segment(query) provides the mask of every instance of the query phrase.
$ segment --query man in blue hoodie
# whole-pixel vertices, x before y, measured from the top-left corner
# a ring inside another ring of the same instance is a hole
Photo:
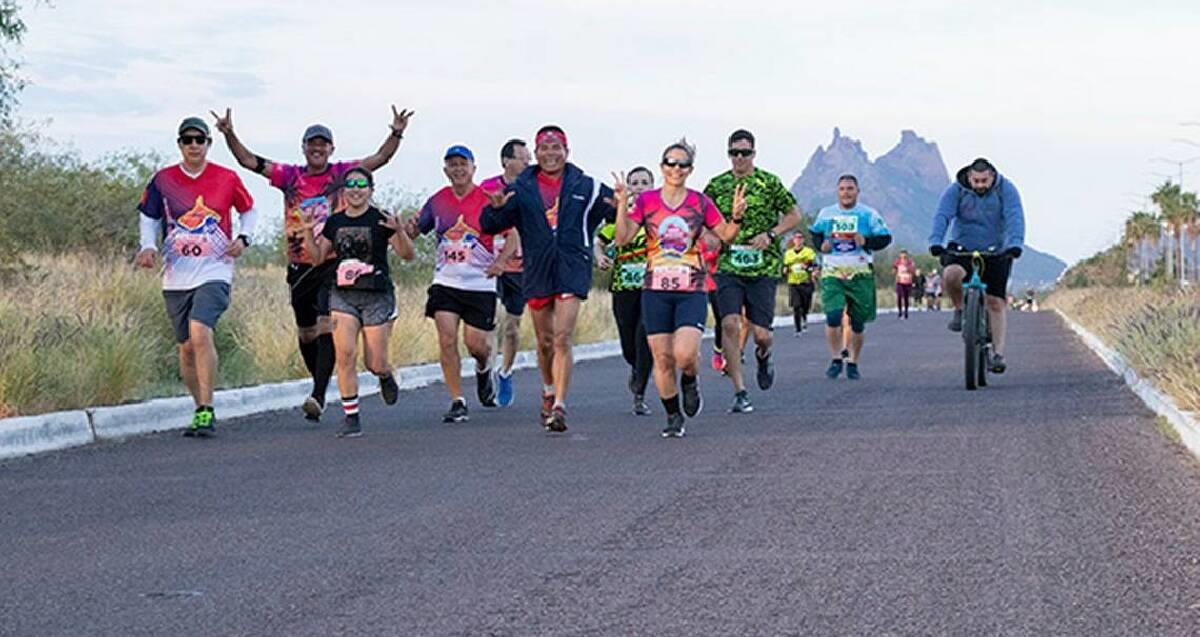
[[[988,160],[980,157],[957,173],[955,182],[949,185],[940,199],[929,238],[930,254],[940,258],[943,266],[943,286],[955,308],[949,329],[956,332],[962,330],[963,281],[971,275],[972,263],[970,257],[951,257],[943,244],[948,228],[950,232],[949,246],[956,251],[980,251],[1000,254],[986,260],[981,277],[986,286],[986,301],[993,342],[993,355],[989,365],[992,373],[1003,373],[1007,367],[1004,358],[1006,338],[1006,292],[1012,261],[1022,255],[1025,230],[1024,214],[1019,193],[1015,185],[1000,174]]]
[[[481,226],[484,233],[498,234],[515,227],[518,231],[524,256],[523,290],[532,315],[537,341],[538,362],[544,382],[541,416],[543,427],[554,432],[566,431],[566,400],[573,363],[572,346],[580,303],[587,298],[592,278],[592,240],[601,222],[615,219],[612,190],[567,161],[569,148],[566,135],[559,126],[549,125],[541,128],[535,137],[536,165],[530,166],[502,191],[489,193],[490,203],[481,214]]]

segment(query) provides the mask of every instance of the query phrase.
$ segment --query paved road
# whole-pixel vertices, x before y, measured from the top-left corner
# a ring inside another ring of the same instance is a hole
[[[960,390],[959,342],[944,331],[945,313],[902,323],[886,315],[870,331],[862,382],[823,379],[826,356],[815,331],[798,340],[780,330],[779,383],[769,394],[754,393],[757,413],[736,418],[725,413],[728,387],[711,373],[702,380],[709,407],[677,442],[658,438],[662,418],[627,417],[623,367],[616,359],[580,365],[570,435],[551,438],[532,423],[535,376],[520,374],[518,405],[451,428],[437,421],[447,402],[441,385],[406,394],[394,409],[368,399],[363,440],[341,441],[287,413],[227,422],[217,440],[195,441],[162,435],[0,464],[0,635],[839,635],[913,634],[1200,635],[1200,466],[1156,431],[1152,415],[1050,314],[1016,316],[1010,373],[976,394]]]

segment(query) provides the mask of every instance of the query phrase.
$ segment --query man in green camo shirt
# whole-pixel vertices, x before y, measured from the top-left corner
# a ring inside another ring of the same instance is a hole
[[[728,146],[732,169],[712,179],[704,191],[716,204],[727,221],[731,221],[732,201],[735,187],[746,184],[745,196],[747,207],[742,225],[732,244],[723,245],[716,274],[717,300],[727,364],[726,372],[736,390],[730,413],[747,413],[753,411],[743,379],[740,331],[743,310],[751,325],[756,348],[757,380],[760,389],[768,390],[774,382],[774,367],[772,355],[772,328],[774,317],[775,293],[782,264],[782,253],[777,238],[801,223],[801,213],[794,198],[778,177],[754,166],[755,138],[749,131],[739,129],[730,135]]]

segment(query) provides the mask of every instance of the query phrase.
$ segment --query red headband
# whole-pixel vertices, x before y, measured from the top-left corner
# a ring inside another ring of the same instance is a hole
[[[535,139],[535,147],[551,142],[560,142],[564,148],[568,147],[567,137],[564,133],[554,130],[547,130],[538,134]]]

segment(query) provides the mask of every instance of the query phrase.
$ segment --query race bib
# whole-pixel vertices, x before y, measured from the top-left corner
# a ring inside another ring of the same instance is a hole
[[[732,245],[730,248],[730,262],[732,266],[738,269],[751,269],[762,266],[764,262],[764,255],[763,250],[744,245]]]
[[[806,267],[802,264],[796,263],[791,266],[791,271],[795,274],[801,274],[806,271]]]
[[[619,287],[627,289],[644,287],[646,270],[646,265],[642,263],[625,264],[620,267],[618,272]]]
[[[690,290],[691,284],[692,268],[685,266],[670,266],[666,267],[658,267],[651,271],[651,290],[670,291]]]
[[[833,218],[831,228],[831,241],[834,252],[852,252],[859,249],[854,237],[858,232],[858,215],[841,215]]]
[[[459,240],[457,241],[446,241],[442,247],[442,262],[459,265],[469,263],[471,253],[471,247],[465,242]]]
[[[338,287],[354,287],[361,276],[374,274],[374,266],[355,259],[347,259],[339,263],[336,274],[336,283]]]
[[[173,245],[175,253],[183,257],[208,257],[213,255],[214,251],[207,235],[202,234],[194,235],[189,235],[177,234],[174,238]]]

